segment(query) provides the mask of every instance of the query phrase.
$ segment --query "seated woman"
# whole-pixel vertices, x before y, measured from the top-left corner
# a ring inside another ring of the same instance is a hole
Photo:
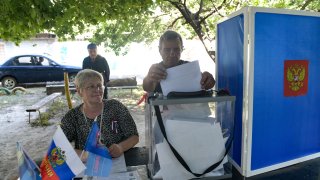
[[[103,86],[104,82],[102,75],[96,71],[88,69],[84,69],[78,73],[75,79],[76,90],[84,102],[82,104],[72,109],[65,115],[61,121],[61,127],[70,142],[74,141],[76,150],[79,155],[84,148],[86,141],[94,121],[98,121],[97,122],[101,131],[101,142],[107,146],[112,157],[120,157],[123,153],[137,144],[139,140],[137,129],[134,121],[127,108],[120,102],[116,100],[103,100],[103,96],[105,87]]]

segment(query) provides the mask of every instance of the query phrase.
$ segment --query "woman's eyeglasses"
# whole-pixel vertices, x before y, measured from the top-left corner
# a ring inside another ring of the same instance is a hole
[[[101,91],[105,89],[105,86],[101,85],[95,85],[97,86],[94,85],[90,85],[92,86],[85,87],[85,89],[91,91],[100,90]]]

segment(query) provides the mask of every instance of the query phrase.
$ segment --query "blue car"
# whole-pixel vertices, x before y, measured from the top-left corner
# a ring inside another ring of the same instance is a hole
[[[45,56],[41,55],[21,55],[10,58],[4,64],[0,66],[0,80],[3,87],[10,89],[14,88],[18,84],[31,83],[35,83],[53,81],[64,81],[64,72],[68,72],[70,81],[73,81],[75,76],[81,69],[80,67],[61,65],[57,63],[51,59]]]

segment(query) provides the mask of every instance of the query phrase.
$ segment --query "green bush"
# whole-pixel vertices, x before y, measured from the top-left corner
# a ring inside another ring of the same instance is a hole
[[[47,110],[48,111],[40,113],[40,118],[38,118],[35,122],[34,120],[31,124],[32,127],[43,126],[49,126],[53,124],[54,123],[48,121],[53,118],[56,115],[62,113],[66,113],[64,112],[67,108],[68,109],[67,105],[61,98],[57,98],[59,99],[55,100]]]

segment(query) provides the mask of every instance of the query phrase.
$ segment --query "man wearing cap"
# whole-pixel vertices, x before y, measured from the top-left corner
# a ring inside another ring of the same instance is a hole
[[[105,58],[100,55],[97,54],[97,48],[96,44],[92,43],[90,43],[87,47],[89,55],[88,57],[84,58],[82,68],[85,69],[91,69],[99,72],[103,75],[104,79],[104,84],[105,88],[104,93],[104,99],[108,99],[108,93],[106,84],[109,82],[110,72],[109,66]]]

